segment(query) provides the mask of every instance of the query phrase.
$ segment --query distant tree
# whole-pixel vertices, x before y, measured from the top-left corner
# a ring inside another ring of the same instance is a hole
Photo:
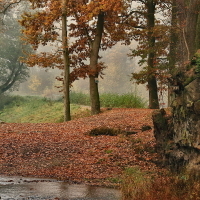
[[[99,80],[100,91],[106,93],[116,93],[121,94],[131,92],[131,87],[132,83],[130,82],[131,74],[132,70],[133,72],[133,59],[131,59],[126,55],[131,52],[130,51],[130,46],[121,45],[120,43],[116,44],[113,48],[101,53],[102,57],[102,61],[106,62],[106,69],[102,72],[106,75],[102,77],[104,78]]]
[[[20,57],[24,55],[23,51],[27,50],[27,46],[23,45],[22,41],[20,39],[21,34],[20,31],[20,26],[17,21],[16,15],[10,13],[13,11],[11,11],[5,15],[4,16],[4,21],[5,23],[3,32],[1,33],[0,40],[0,47],[1,45],[0,52],[0,94],[1,94],[9,90],[16,90],[20,83],[24,82],[28,76],[28,70],[27,66],[20,61]]]

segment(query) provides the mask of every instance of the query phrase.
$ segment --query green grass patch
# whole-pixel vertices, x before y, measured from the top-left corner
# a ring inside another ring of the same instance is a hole
[[[0,120],[9,123],[45,123],[47,122],[52,123],[63,122],[64,117],[63,116],[63,110],[64,106],[62,100],[51,100],[46,98],[34,96],[10,96],[0,95]],[[114,107],[137,108],[142,108],[146,105],[144,101],[140,98],[132,94],[121,95],[115,94],[100,94],[101,107]],[[85,108],[80,105],[90,105],[90,99],[88,94],[79,93],[71,92],[70,96],[71,104],[71,118],[73,119],[77,118],[90,116],[90,108]]]
[[[145,108],[146,106],[146,101],[140,97],[135,95],[131,93],[119,95],[120,94],[105,93],[104,94],[100,94],[100,97],[101,107],[105,107],[126,108]],[[84,105],[90,105],[90,99],[89,94],[84,94],[80,92],[79,93],[71,92],[71,97],[70,95],[71,101],[71,103],[75,104]]]
[[[132,108],[142,108],[146,107],[146,103],[142,98],[131,93],[119,95],[120,94],[115,94],[108,93],[100,95],[101,106],[104,107],[109,107]]]
[[[8,123],[51,123],[63,122],[63,102],[61,101],[54,101],[43,98],[31,96],[24,97],[18,96],[11,96],[12,101],[9,100],[9,101],[5,103],[3,109],[0,110],[0,120],[1,120]],[[80,117],[82,117],[90,115],[90,112],[86,110],[80,109],[80,107],[81,106],[72,104],[71,109],[72,119]]]

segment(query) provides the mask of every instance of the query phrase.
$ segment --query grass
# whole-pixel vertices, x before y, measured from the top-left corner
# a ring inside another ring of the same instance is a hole
[[[23,123],[27,122],[32,123],[43,123],[47,122],[52,123],[63,122],[63,104],[62,100],[50,100],[50,99],[33,96],[24,96],[26,97],[18,96],[0,96],[0,120],[9,123]],[[140,98],[130,94],[125,95],[111,94],[102,94],[100,100],[101,98],[101,107],[131,107],[140,108],[145,107],[145,102]],[[71,92],[71,115],[72,119],[89,116],[91,111],[88,108],[84,108],[79,105],[90,105],[89,95],[81,93],[77,93]]]
[[[154,174],[150,174],[142,171],[139,167],[132,167],[125,169],[124,173],[122,176],[121,182],[122,200],[161,200],[159,199],[166,200],[180,200],[184,199],[191,200],[200,200],[200,181],[195,180],[186,175],[174,175],[163,173],[159,176]]]
[[[135,108],[142,108],[146,107],[146,103],[142,98],[131,93],[123,94],[121,95],[117,94],[105,93],[100,96],[101,106],[104,107],[112,107]]]
[[[146,103],[144,99],[131,93],[119,95],[120,94],[105,93],[103,94],[101,94],[100,97],[101,107],[113,107],[118,108],[116,107],[125,108],[142,108],[146,107]],[[80,92],[79,93],[71,92],[71,103],[75,104],[84,105],[90,105],[90,98],[88,94],[84,94]]]
[[[63,122],[63,105],[62,101],[54,101],[43,98],[31,96],[24,97],[16,96],[14,97],[16,98],[10,97],[14,100],[6,104],[2,110],[0,110],[0,120],[1,120],[8,123],[27,123],[25,122],[34,123],[43,123],[47,122],[52,123]],[[82,117],[90,115],[90,111],[86,109],[85,110],[81,110],[79,105],[76,105],[72,104],[71,107],[72,119],[80,117]]]

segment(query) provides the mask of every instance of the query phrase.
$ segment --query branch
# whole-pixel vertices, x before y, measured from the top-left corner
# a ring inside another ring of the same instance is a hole
[[[0,86],[0,90],[4,92],[11,88],[13,86],[17,79],[23,66],[23,63],[19,63],[18,67],[16,71],[14,70],[12,71],[8,79],[4,84]]]
[[[4,7],[5,6],[1,6],[3,7],[3,9],[0,13],[5,14],[7,11],[12,5],[20,3],[20,2],[24,0],[18,0],[18,1],[11,3]]]

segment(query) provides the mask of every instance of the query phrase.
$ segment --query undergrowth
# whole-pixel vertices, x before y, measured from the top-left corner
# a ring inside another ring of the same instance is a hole
[[[12,123],[12,122],[17,123],[23,123],[27,122],[34,123],[42,123],[47,122],[52,123],[63,122],[63,104],[61,100],[59,100],[55,101],[44,98],[32,96],[20,97],[22,96],[11,96],[9,100],[5,103],[3,108],[0,111],[0,120],[5,122]],[[81,106],[72,104],[71,109],[72,119],[82,117],[89,116],[91,112],[87,109],[80,109],[80,107]]]
[[[63,122],[63,103],[62,99],[58,100],[53,100],[41,97],[33,96],[10,96],[2,95],[0,98],[0,120],[10,123],[12,122],[17,123],[25,123],[23,122],[38,123],[48,122],[50,123],[59,122]],[[100,96],[101,102],[101,107],[110,107],[141,108],[145,107],[145,102],[139,97],[134,96],[136,95],[130,94],[119,95],[117,94],[103,94]],[[71,92],[70,101],[71,99],[71,113],[72,119],[83,117],[90,116],[90,109],[86,107],[86,109],[79,105],[90,105],[89,95],[80,93]]]
[[[100,99],[101,107],[108,107],[133,108],[142,108],[146,107],[146,103],[145,100],[138,96],[135,96],[137,95],[131,93],[125,94],[119,95],[121,94],[103,93],[105,94],[100,94]],[[84,105],[90,105],[90,99],[89,94],[86,94],[79,92],[80,93],[72,92],[70,97],[71,99],[71,103],[75,104]]]
[[[190,200],[200,200],[200,181],[198,181],[188,177],[187,175],[181,175],[177,176],[177,175],[168,174],[164,173],[159,176],[154,174],[150,174],[142,171],[139,167],[130,167],[125,170],[122,176],[121,186],[122,196],[122,200],[161,200],[159,199],[166,200],[181,200],[185,199]]]

